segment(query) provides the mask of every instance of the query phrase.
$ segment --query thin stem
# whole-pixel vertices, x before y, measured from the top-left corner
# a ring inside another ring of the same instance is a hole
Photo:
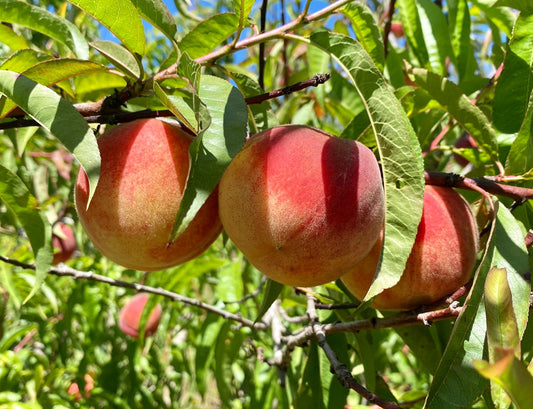
[[[49,273],[61,277],[71,277],[75,279],[88,280],[99,282],[118,287],[132,289],[141,292],[145,292],[165,297],[175,302],[178,302],[200,308],[206,311],[227,319],[235,321],[247,327],[259,330],[266,330],[267,326],[262,322],[254,322],[237,314],[232,313],[218,308],[198,300],[183,296],[179,294],[162,289],[140,284],[117,280],[91,272],[86,272],[73,269],[63,264],[50,268]],[[26,269],[35,270],[35,266],[5,257],[0,255],[0,261]]]
[[[385,19],[384,24],[384,35],[383,39],[384,43],[384,53],[386,57],[388,54],[389,40],[389,36],[391,29],[392,21],[392,17],[394,13],[396,0],[390,0]]]

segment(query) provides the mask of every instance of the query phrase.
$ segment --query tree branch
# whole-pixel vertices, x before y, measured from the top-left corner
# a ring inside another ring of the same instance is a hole
[[[175,302],[178,302],[200,308],[206,311],[230,320],[236,321],[244,326],[258,330],[266,330],[267,326],[262,322],[254,322],[237,314],[232,313],[218,308],[198,300],[183,296],[179,294],[162,289],[140,284],[117,280],[91,272],[86,272],[73,269],[63,264],[50,268],[49,273],[61,277],[71,277],[75,279],[89,280],[103,283],[117,287],[132,289],[141,292],[145,292],[165,297]],[[35,266],[15,260],[0,255],[0,261],[16,266],[31,270],[35,270]]]
[[[326,335],[325,326],[319,323],[318,317],[315,306],[315,300],[311,293],[307,293],[307,313],[311,322],[311,326],[313,334],[317,338],[318,344],[324,352],[331,365],[331,368],[343,386],[356,392],[371,403],[375,404],[384,409],[402,409],[393,402],[389,402],[384,400],[361,385],[356,380],[348,369],[346,365],[340,362],[334,351],[328,343],[326,339]]]

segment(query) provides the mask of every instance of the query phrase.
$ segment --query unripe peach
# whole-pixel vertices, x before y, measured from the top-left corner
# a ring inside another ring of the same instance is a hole
[[[77,249],[77,245],[73,230],[70,226],[62,222],[58,222],[56,228],[60,229],[59,234],[54,233],[52,238],[53,242],[54,253],[53,260],[53,265],[69,260]]]
[[[219,186],[219,209],[222,223],[229,237],[253,265],[270,278],[284,284],[298,286],[313,286],[323,284],[338,278],[367,254],[379,236],[384,221],[384,195],[379,167],[373,152],[359,142],[338,138],[308,126],[288,125],[266,130],[250,138],[225,171]]]
[[[466,200],[453,189],[428,185],[425,189],[422,219],[419,225],[415,242],[400,281],[393,287],[385,290],[374,299],[372,307],[384,310],[407,310],[435,302],[452,293],[468,281],[476,262],[478,247],[478,231],[476,221]],[[372,283],[381,253],[382,239],[380,238],[366,258],[342,278],[343,284],[359,299],[363,299]]]
[[[119,316],[119,327],[122,332],[134,338],[139,337],[139,325],[142,314],[149,297],[149,295],[145,293],[139,293],[132,297],[124,306],[121,310]],[[152,311],[147,321],[145,329],[145,336],[153,335],[156,331],[160,322],[162,310],[160,305],[158,303]]]
[[[87,234],[96,248],[109,259],[128,268],[150,271],[172,267],[198,256],[214,241],[221,231],[216,192],[210,196],[186,230],[169,247],[168,243],[187,180],[190,164],[188,147],[193,139],[178,127],[157,119],[146,119],[119,125],[104,133],[98,140],[102,163],[99,183],[88,209],[86,209],[89,190],[87,177],[82,169],[78,175],[75,198],[79,218]]]

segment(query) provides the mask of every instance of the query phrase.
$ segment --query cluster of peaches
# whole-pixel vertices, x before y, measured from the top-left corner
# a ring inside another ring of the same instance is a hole
[[[227,168],[218,185],[186,229],[169,245],[169,239],[186,184],[190,166],[189,149],[192,137],[170,121],[146,119],[115,126],[98,139],[102,162],[100,181],[88,207],[89,185],[83,169],[78,175],[75,198],[80,221],[95,247],[106,257],[128,268],[149,271],[165,269],[185,262],[201,254],[223,230],[254,266],[271,279],[287,285],[304,287],[320,285],[340,278],[348,289],[359,299],[363,299],[373,280],[381,254],[385,213],[385,196],[379,165],[373,152],[357,141],[342,139],[310,127],[293,125],[274,127],[249,138]],[[423,212],[416,239],[402,277],[397,285],[384,291],[373,300],[372,307],[388,310],[406,310],[437,301],[467,282],[475,265],[478,249],[478,231],[475,219],[466,200],[452,189],[427,185],[425,190]]]

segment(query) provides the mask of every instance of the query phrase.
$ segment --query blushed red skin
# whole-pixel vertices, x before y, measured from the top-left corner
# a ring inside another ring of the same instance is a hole
[[[251,138],[233,160],[222,177],[219,187],[219,210],[222,223],[229,237],[253,265],[270,278],[284,284],[296,286],[312,286],[324,284],[338,278],[367,254],[379,236],[384,218],[384,196],[379,168],[373,153],[361,143],[334,137],[316,129],[304,126],[288,125],[269,129]]]
[[[149,295],[145,293],[139,293],[132,297],[128,302],[121,310],[119,316],[119,327],[122,332],[134,338],[138,338],[139,334],[139,325],[142,314],[149,297]],[[160,322],[162,310],[160,305],[158,303],[151,313],[146,324],[145,331],[145,336],[152,336],[156,331]]]
[[[178,127],[156,119],[144,119],[116,126],[97,139],[102,162],[99,182],[89,208],[86,209],[89,189],[87,177],[82,169],[78,175],[75,198],[79,219],[94,246],[104,255],[116,263],[128,268],[147,271],[160,270],[178,265],[194,258],[204,251],[216,238],[222,229],[218,214],[218,200],[216,191],[208,199],[188,227],[171,245],[167,246],[186,184],[190,163],[188,150],[192,138]]]
[[[77,248],[77,245],[73,230],[70,226],[62,222],[58,222],[59,227],[64,237],[54,234],[52,238],[53,242],[54,253],[52,265],[56,265],[60,263],[68,261],[73,255]]]
[[[372,307],[383,310],[408,310],[435,302],[452,293],[468,281],[476,262],[478,247],[478,231],[476,221],[466,200],[452,189],[429,185],[425,187],[423,213],[415,242],[400,281],[393,287],[385,290],[374,299]],[[381,237],[366,258],[352,270],[341,278],[346,287],[360,300],[364,298],[374,278],[382,246]]]

